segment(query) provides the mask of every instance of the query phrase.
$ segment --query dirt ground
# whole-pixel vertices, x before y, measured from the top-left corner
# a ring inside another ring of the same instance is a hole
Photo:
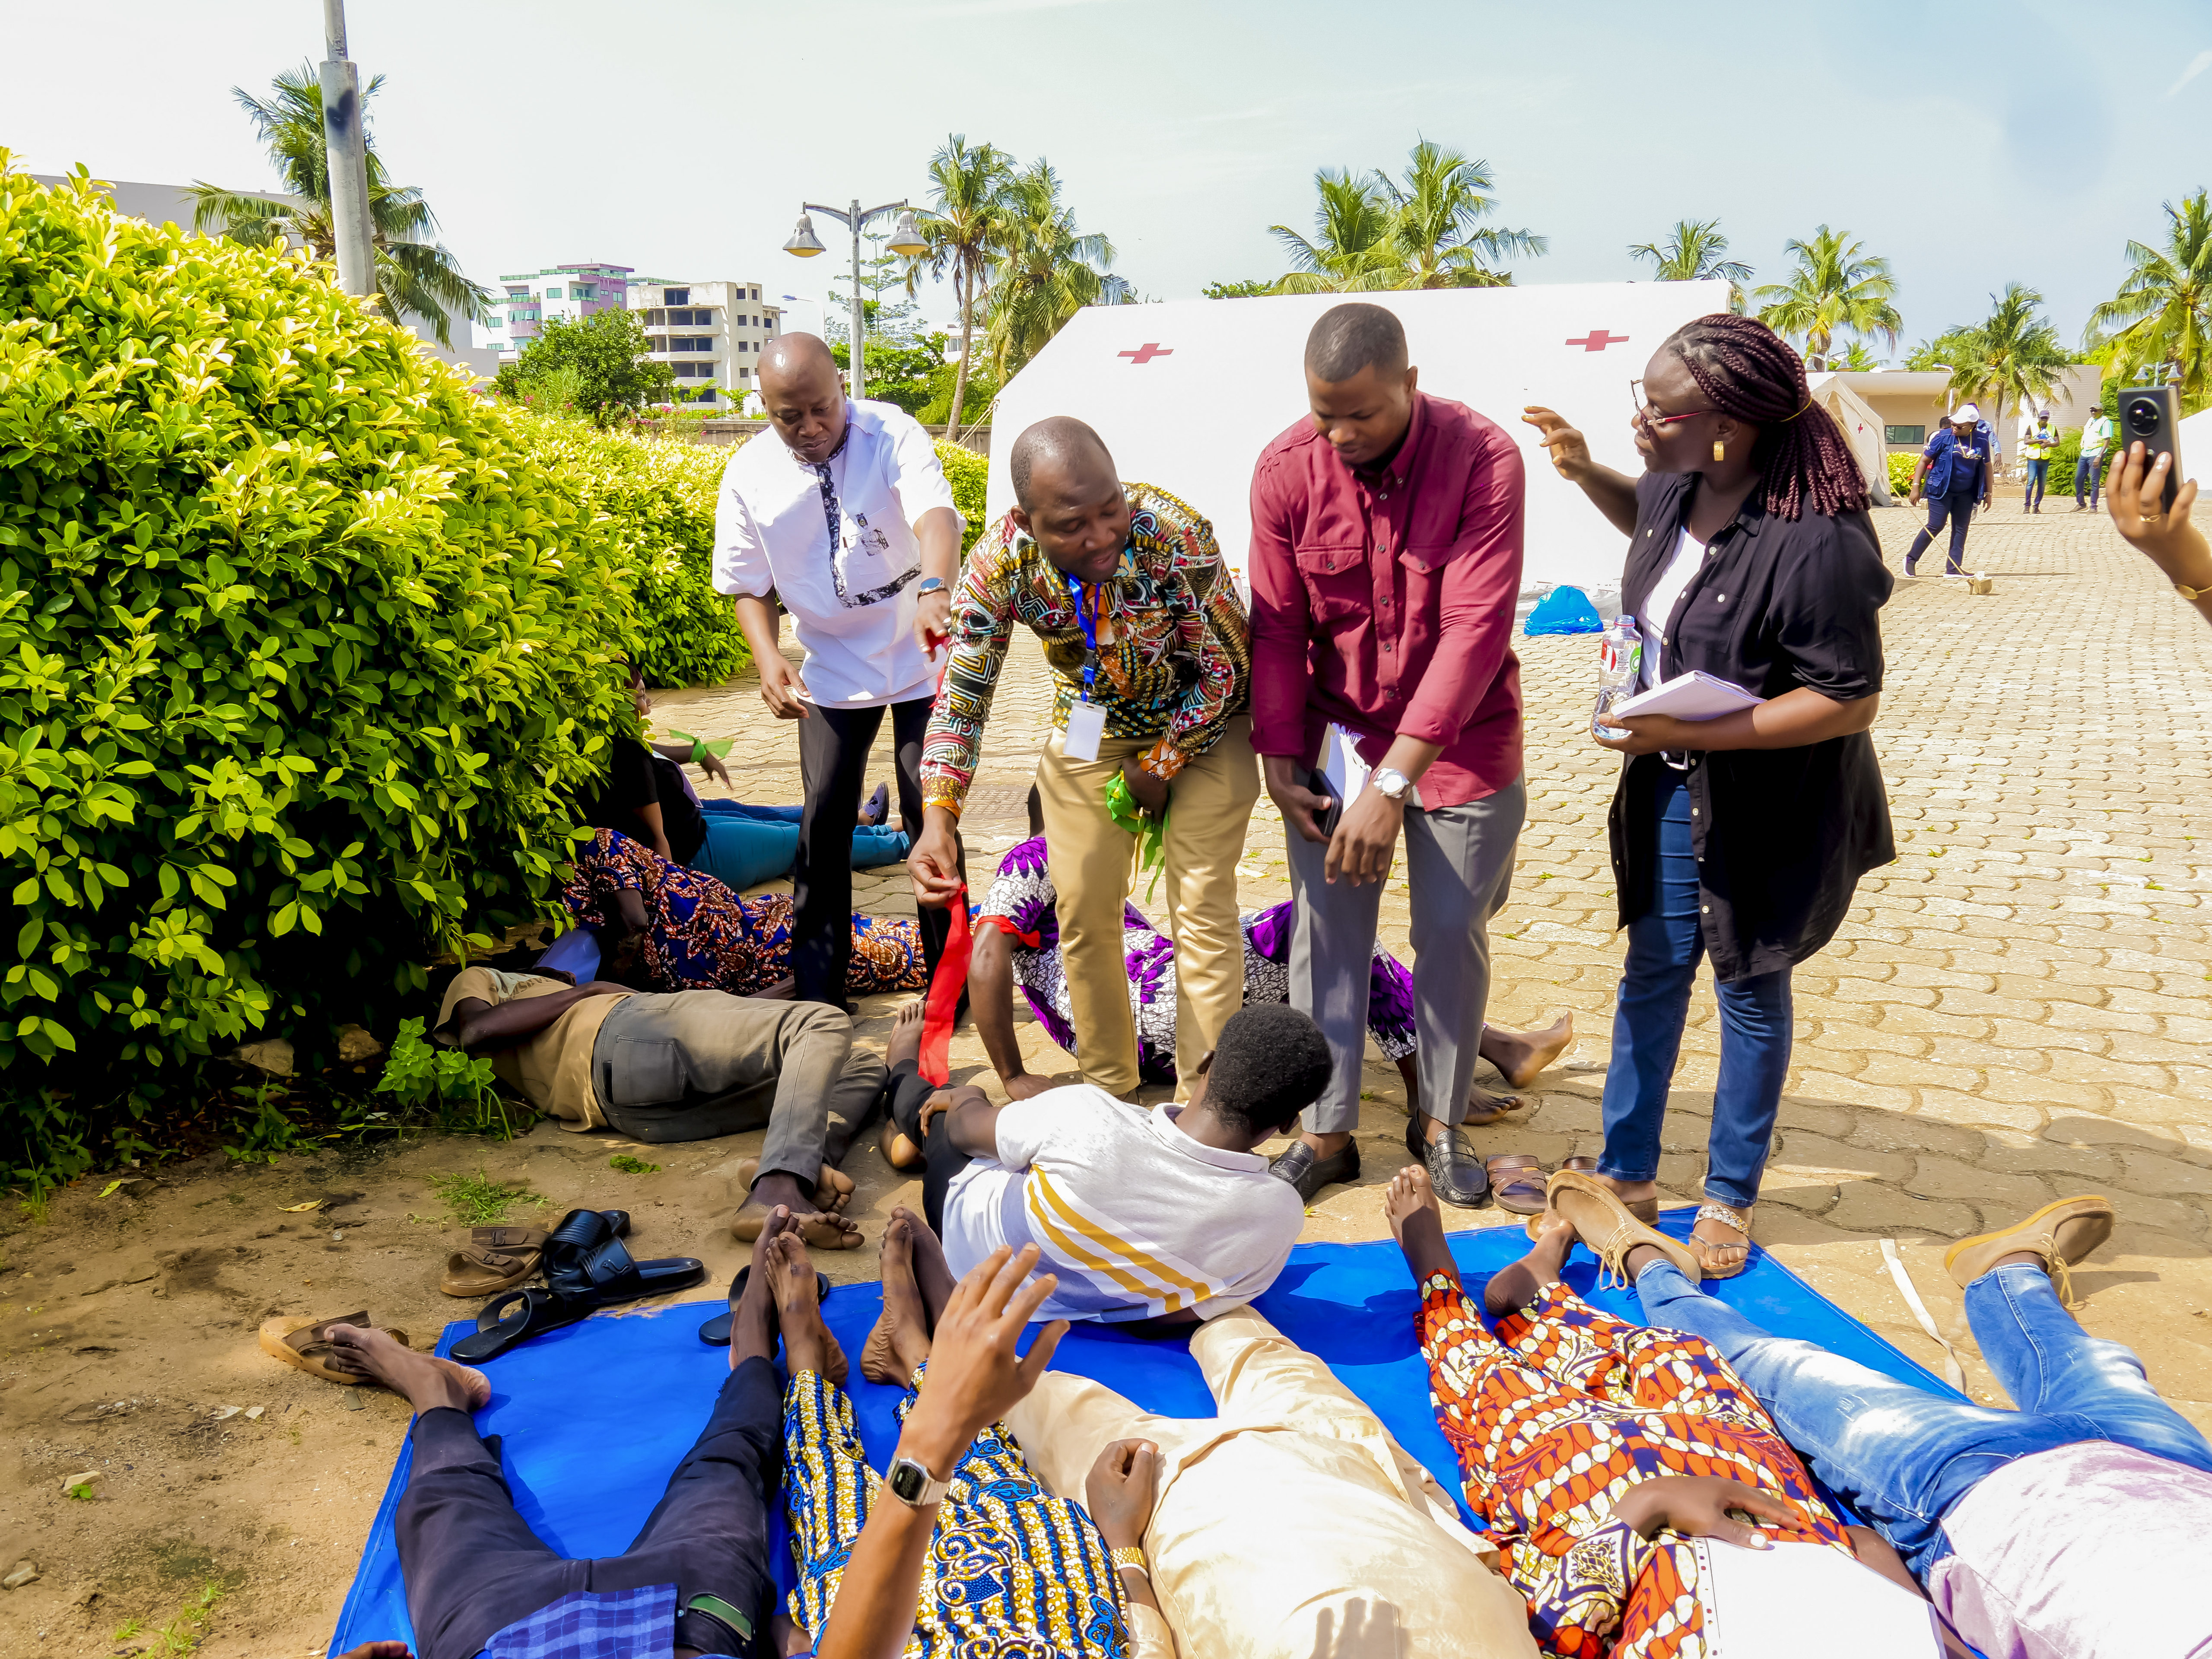
[[[2073,1191],[2107,1192],[2120,1212],[2115,1240],[2075,1281],[2089,1330],[2136,1347],[2159,1387],[2198,1424],[2212,1427],[2212,1078],[2204,781],[2212,725],[2212,635],[2096,518],[2057,513],[2033,520],[2006,506],[1975,528],[1971,561],[1998,576],[1986,600],[1937,582],[1903,586],[1884,616],[1891,678],[1877,733],[1900,849],[1898,862],[1869,876],[1837,941],[1797,974],[1797,1047],[1755,1231],[1763,1246],[1923,1364],[1942,1359],[1907,1311],[1880,1250],[1889,1237],[1981,1399],[2001,1404],[1940,1263],[1948,1242]],[[756,1134],[655,1149],[541,1127],[511,1144],[430,1138],[356,1153],[231,1170],[220,1154],[115,1187],[97,1176],[56,1196],[45,1219],[0,1216],[0,1425],[16,1455],[0,1468],[0,1579],[28,1561],[38,1577],[0,1593],[0,1656],[201,1651],[307,1659],[328,1639],[408,1420],[404,1403],[374,1389],[337,1389],[277,1364],[255,1346],[260,1321],[368,1312],[425,1345],[472,1307],[437,1292],[439,1265],[459,1237],[431,1178],[477,1173],[526,1190],[512,1218],[548,1224],[573,1206],[629,1210],[637,1255],[702,1257],[713,1296],[742,1258],[725,1229]],[[1618,952],[1602,823],[1615,763],[1588,745],[1589,641],[1522,641],[1531,800],[1511,903],[1497,922],[1492,1018],[1524,1028],[1573,1011],[1580,1036],[1510,1127],[1474,1132],[1479,1152],[1595,1152]],[[1035,651],[1019,644],[1003,679],[965,833],[979,874],[1022,832],[1020,802],[1049,704]],[[742,744],[730,759],[750,800],[798,799],[795,735],[763,718],[751,679],[663,696],[663,722]],[[1360,1184],[1328,1190],[1310,1212],[1308,1239],[1380,1237],[1379,1186],[1401,1162],[1405,1101],[1394,1069],[1369,1064]],[[1716,1010],[1699,989],[1669,1110],[1661,1182],[1676,1202],[1695,1193],[1717,1063]],[[820,1260],[835,1279],[872,1279],[883,1217],[919,1194],[864,1139],[846,1160],[868,1248]],[[1262,799],[1242,875],[1248,907],[1287,896],[1280,825]],[[896,866],[855,880],[862,908],[912,914]],[[1402,952],[1408,913],[1402,884],[1384,897],[1383,939]],[[1022,1042],[1033,1070],[1067,1069],[1022,1010]],[[1893,568],[1915,520],[1902,510],[1875,515]],[[971,1031],[953,1043],[954,1075],[992,1082]],[[859,1040],[880,1046],[897,999],[865,1004]],[[660,1168],[631,1175],[608,1163],[625,1152]],[[65,1496],[65,1480],[91,1471],[89,1497]],[[1508,1224],[1492,1209],[1453,1222]]]

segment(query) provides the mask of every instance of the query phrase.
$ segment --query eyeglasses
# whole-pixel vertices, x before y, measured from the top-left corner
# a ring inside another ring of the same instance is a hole
[[[1672,425],[1699,415],[1717,413],[1710,410],[1698,410],[1676,413],[1660,412],[1646,396],[1641,378],[1630,380],[1634,412],[1632,417],[1633,422],[1642,425],[1655,434]]]

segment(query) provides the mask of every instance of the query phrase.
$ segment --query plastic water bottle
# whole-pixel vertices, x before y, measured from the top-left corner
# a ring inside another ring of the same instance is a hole
[[[1606,629],[1600,641],[1600,684],[1592,721],[1593,734],[1602,739],[1618,738],[1615,729],[1601,726],[1597,719],[1640,691],[1640,667],[1644,646],[1638,624],[1633,616],[1619,615]]]

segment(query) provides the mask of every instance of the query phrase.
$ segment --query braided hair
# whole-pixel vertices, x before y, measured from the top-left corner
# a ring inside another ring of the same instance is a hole
[[[1757,425],[1760,430],[1753,458],[1764,460],[1761,481],[1765,507],[1785,519],[1796,520],[1807,506],[1826,517],[1870,505],[1865,478],[1838,423],[1826,410],[1811,402],[1802,362],[1796,351],[1766,325],[1749,317],[1724,313],[1707,315],[1682,326],[1662,347],[1673,349],[1715,410]]]

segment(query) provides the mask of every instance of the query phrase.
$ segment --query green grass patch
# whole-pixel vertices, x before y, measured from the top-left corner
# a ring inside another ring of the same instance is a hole
[[[454,1225],[471,1226],[502,1224],[515,1205],[525,1203],[543,1205],[548,1201],[523,1183],[495,1181],[481,1168],[473,1174],[434,1173],[428,1177],[428,1184],[448,1212]]]
[[[619,1172],[634,1175],[641,1175],[658,1172],[662,1167],[657,1164],[648,1163],[627,1153],[617,1153],[609,1158],[609,1167]]]

